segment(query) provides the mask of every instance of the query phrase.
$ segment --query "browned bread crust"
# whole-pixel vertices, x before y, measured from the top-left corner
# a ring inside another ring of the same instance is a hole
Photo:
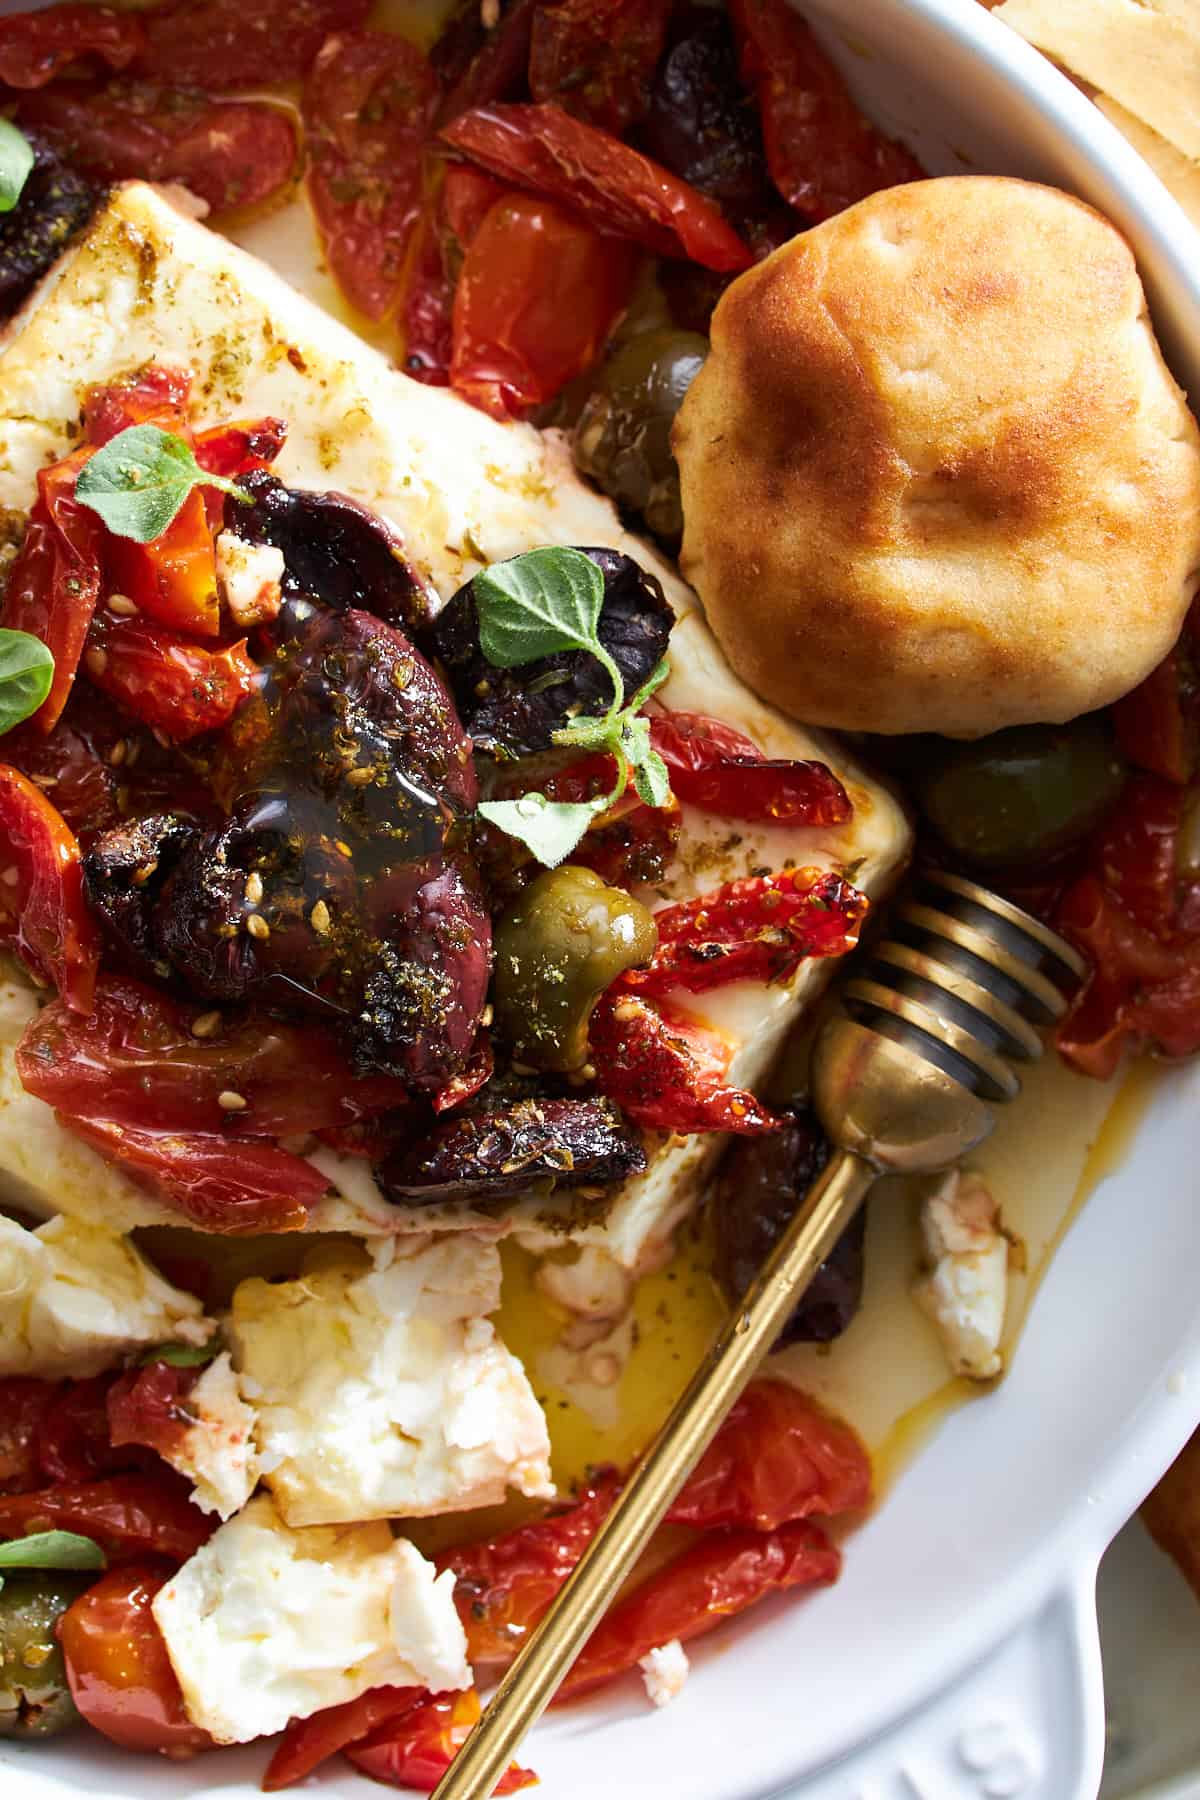
[[[948,177],[885,190],[792,241],[732,285],[714,314],[711,356],[689,392],[675,430],[685,515],[682,563],[733,666],[758,692],[809,723],[887,733],[929,730],[969,737],[1026,721],[1061,721],[1111,701],[1140,681],[1171,647],[1200,572],[1200,433],[1156,346],[1132,252],[1118,232],[1090,207],[1055,190],[1002,177]]]

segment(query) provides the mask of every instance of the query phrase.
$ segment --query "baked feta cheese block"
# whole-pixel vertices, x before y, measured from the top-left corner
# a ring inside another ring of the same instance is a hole
[[[202,1347],[217,1328],[204,1314],[199,1300],[167,1282],[129,1240],[67,1216],[56,1217],[33,1231],[0,1214],[0,1376],[89,1377],[114,1366],[133,1353],[171,1340]]]
[[[159,1591],[152,1606],[191,1719],[223,1744],[248,1741],[382,1685],[425,1687],[436,1693],[470,1686],[465,1634],[454,1607],[452,1572],[439,1575],[414,1546],[381,1523],[293,1530],[282,1521],[270,1496],[260,1495],[214,1534]]]
[[[528,1497],[552,1497],[547,1424],[520,1363],[499,1340],[487,1315],[500,1305],[501,1265],[496,1246],[468,1233],[384,1241],[371,1264],[364,1253],[314,1253],[313,1265],[293,1282],[246,1280],[236,1288],[226,1328],[242,1387],[254,1406],[263,1477],[286,1523],[295,1526],[446,1513],[499,1503],[510,1485]]]
[[[824,760],[837,772],[855,804],[851,820],[836,829],[733,824],[684,806],[679,849],[661,887],[639,896],[655,907],[692,897],[739,876],[791,866],[844,869],[871,899],[884,893],[906,861],[911,837],[900,804],[835,746],[760,701],[734,677],[683,581],[651,547],[624,531],[611,504],[578,479],[562,434],[491,420],[448,391],[413,382],[251,256],[176,210],[163,192],[133,182],[118,189],[86,234],[56,267],[0,341],[0,505],[22,515],[32,501],[37,468],[73,447],[84,390],[153,360],[192,371],[199,427],[237,416],[276,415],[290,426],[276,472],[289,486],[340,490],[390,521],[442,600],[486,562],[554,543],[611,546],[633,556],[660,580],[679,618],[670,645],[672,676],[660,694],[667,707],[710,714],[743,731],[766,756]],[[601,1201],[544,1204],[536,1195],[496,1211],[463,1203],[410,1207],[385,1200],[365,1162],[323,1147],[311,1156],[331,1187],[310,1213],[310,1229],[362,1235],[458,1230],[497,1236],[518,1226],[530,1244],[595,1244],[628,1271],[643,1269],[663,1255],[675,1225],[692,1207],[722,1139],[709,1134],[650,1142],[648,1169]],[[731,1047],[730,1083],[750,1087],[761,1081],[787,1034],[829,979],[831,964],[814,959],[786,983],[741,985],[679,1004],[724,1033]],[[105,1203],[123,1228],[169,1216],[118,1176]],[[96,1214],[88,1181],[35,1182],[43,1207]],[[0,1119],[0,1171],[27,1161]],[[230,567],[227,580],[244,578],[253,605],[271,571]],[[10,1086],[9,1059],[0,1046],[0,1091]],[[62,1154],[75,1164],[81,1146]]]
[[[186,1397],[186,1413],[191,1422],[177,1440],[160,1447],[160,1455],[194,1484],[190,1498],[203,1510],[227,1520],[247,1503],[258,1482],[259,1466],[254,1434],[255,1412],[244,1399],[228,1353],[222,1352],[206,1367]]]

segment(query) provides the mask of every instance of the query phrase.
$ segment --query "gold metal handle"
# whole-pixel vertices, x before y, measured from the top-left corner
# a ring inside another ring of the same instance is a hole
[[[481,1719],[434,1793],[434,1800],[485,1800],[503,1775],[519,1743],[545,1709],[686,1479],[780,1332],[795,1305],[862,1202],[877,1173],[867,1162],[844,1150],[833,1157],[739,1305],[730,1315],[653,1445],[643,1457],[580,1562],[506,1674]]]

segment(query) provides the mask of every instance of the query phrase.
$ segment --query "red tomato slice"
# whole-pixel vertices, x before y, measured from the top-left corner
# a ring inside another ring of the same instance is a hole
[[[816,1524],[801,1519],[768,1533],[734,1530],[709,1535],[667,1564],[606,1615],[558,1691],[559,1701],[587,1692],[634,1668],[647,1651],[676,1639],[685,1642],[705,1633],[777,1591],[797,1586],[830,1585],[840,1573],[841,1555]]]
[[[662,1003],[651,1004],[631,994],[608,992],[597,1005],[590,1026],[590,1057],[597,1070],[597,1089],[616,1101],[633,1121],[646,1127],[685,1134],[713,1130],[750,1134],[777,1129],[779,1121],[752,1093],[724,1085],[731,1054],[725,1039]]]
[[[722,722],[689,712],[658,712],[650,716],[651,741],[666,763],[676,797],[725,818],[759,822],[828,826],[846,822],[853,810],[841,781],[821,762],[764,758],[751,740]]]
[[[854,1430],[788,1383],[768,1379],[753,1382],[736,1404],[667,1515],[670,1521],[704,1528],[739,1526],[768,1532],[799,1518],[861,1511],[873,1497],[870,1457]]]
[[[625,244],[603,237],[551,202],[517,193],[497,203],[488,214],[467,251],[454,299],[451,387],[482,410],[497,419],[521,417],[555,397],[568,382],[592,365],[628,303],[637,271],[637,257]]]
[[[38,1428],[37,1445],[40,1482],[83,1484],[139,1468],[143,1460],[139,1455],[115,1451],[110,1437],[107,1404],[112,1376],[101,1375],[91,1379],[64,1383],[48,1406]]]
[[[74,500],[75,478],[92,451],[84,448],[38,474],[38,490],[22,545],[10,569],[0,619],[5,628],[27,632],[45,642],[55,657],[55,671],[47,699],[32,718],[45,735],[53,729],[69,696],[100,589],[102,548],[105,534],[98,516]]]
[[[401,295],[408,244],[421,205],[422,151],[437,95],[436,79],[426,58],[410,42],[383,32],[346,32],[328,40],[314,63],[302,99],[309,152],[308,191],[327,261],[346,298],[369,318],[379,321],[394,310]]]
[[[808,868],[769,876],[735,880],[710,893],[662,909],[655,914],[659,942],[649,964],[623,975],[610,991],[662,996],[678,988],[698,994],[742,980],[766,983],[789,980],[801,962],[811,957],[842,956],[855,946],[868,905],[866,898],[837,875]]]
[[[1175,783],[1186,783],[1195,777],[1200,756],[1200,603],[1194,603],[1178,643],[1161,665],[1136,688],[1114,705],[1110,712],[1120,747],[1135,765]]]
[[[109,1121],[80,1118],[61,1110],[55,1114],[60,1123],[157,1195],[164,1204],[203,1230],[226,1236],[303,1230],[309,1209],[328,1189],[328,1180],[310,1164],[270,1143],[199,1133],[165,1133],[133,1128]]]
[[[206,471],[231,479],[253,470],[268,467],[279,455],[286,441],[288,428],[285,421],[269,416],[260,419],[234,422],[210,428],[195,435],[194,450],[197,460]]]
[[[262,204],[280,194],[294,176],[298,162],[297,136],[291,117],[281,108],[264,101],[221,101],[188,89],[127,82],[99,85],[66,81],[21,97],[15,112],[19,122],[46,137],[72,164],[105,181],[136,179],[182,182],[207,203],[215,214]]]
[[[784,198],[813,222],[820,222],[879,189],[924,178],[924,169],[904,147],[886,138],[860,113],[839,72],[821,48],[811,30],[787,0],[730,0],[730,11],[739,45],[743,80],[757,93],[768,165],[772,179]]]
[[[105,1429],[113,1455],[132,1446],[151,1450],[169,1462],[196,1419],[187,1409],[187,1398],[201,1376],[200,1367],[182,1368],[158,1361],[104,1380],[104,1413]]]
[[[408,1715],[428,1697],[425,1689],[413,1687],[382,1687],[368,1691],[357,1698],[290,1723],[278,1743],[261,1784],[264,1791],[275,1792],[297,1783],[341,1750],[373,1734],[384,1723]]]
[[[79,842],[42,791],[16,769],[0,763],[0,834],[4,842],[0,875],[0,938],[13,946],[41,984],[53,984],[68,1008],[84,1014],[91,1008],[100,956],[98,933],[84,897]]]
[[[427,1697],[420,1706],[384,1726],[364,1742],[346,1747],[347,1758],[364,1774],[390,1785],[428,1794],[436,1788],[480,1718],[481,1708],[477,1692],[473,1688],[462,1693]],[[512,1764],[492,1791],[498,1795],[510,1794],[537,1783],[535,1774]]]
[[[38,1453],[38,1439],[41,1425],[62,1390],[59,1383],[30,1378],[9,1377],[0,1380],[0,1495],[27,1493],[41,1484],[44,1479]]]
[[[159,1565],[142,1563],[109,1571],[68,1607],[58,1627],[72,1697],[83,1719],[108,1738],[126,1749],[180,1753],[213,1747],[212,1738],[188,1719],[180,1687],[151,1609],[154,1597],[169,1577]]]
[[[554,101],[576,116],[619,137],[643,117],[648,107],[651,85],[666,42],[672,0],[543,0],[534,14],[529,66],[529,85],[535,101]]]
[[[454,120],[440,134],[454,148],[513,185],[548,196],[582,215],[596,230],[629,240],[659,255],[686,258],[722,272],[750,267],[753,254],[705,196],[626,144],[551,105],[484,105]]]
[[[62,70],[80,60],[99,61],[116,70],[125,69],[144,46],[145,36],[140,18],[134,14],[86,4],[58,4],[39,11],[12,13],[0,19],[0,82],[17,89],[36,89],[53,79]]]
[[[188,1484],[167,1468],[150,1473],[130,1473],[90,1482],[57,1484],[33,1493],[0,1498],[0,1537],[9,1538],[60,1528],[93,1537],[112,1561],[126,1562],[153,1554],[177,1563],[185,1562],[213,1532],[217,1520],[206,1516],[188,1498]]]
[[[294,1023],[236,1009],[228,1010],[214,1035],[198,1039],[190,1027],[206,1008],[187,1004],[126,976],[110,974],[100,980],[89,1016],[74,1015],[61,1001],[50,1002],[30,1023],[16,1052],[18,1074],[27,1091],[77,1117],[106,1120],[151,1131],[221,1133],[254,1137],[287,1136],[357,1122],[406,1103],[409,1091],[397,1078],[356,1075],[332,1036],[318,1025]],[[248,1104],[235,1115],[221,1110],[219,1095],[236,1092]]]
[[[209,91],[240,89],[303,79],[329,33],[353,30],[363,24],[372,0],[169,0],[144,15],[147,44],[137,61],[136,70],[153,78]]]
[[[198,636],[217,636],[220,629],[213,537],[201,491],[189,494],[176,518],[158,538],[145,544],[106,533],[104,557],[109,590],[133,600],[140,609],[159,622]],[[127,381],[90,391],[85,400],[85,427],[89,443],[99,448],[131,425],[151,424],[192,442],[187,410],[191,376],[153,364]]]
[[[178,744],[226,726],[243,700],[255,690],[261,678],[258,666],[249,656],[244,639],[220,649],[210,649],[140,617],[117,617],[104,611],[93,617],[85,663],[88,679],[145,724]]]

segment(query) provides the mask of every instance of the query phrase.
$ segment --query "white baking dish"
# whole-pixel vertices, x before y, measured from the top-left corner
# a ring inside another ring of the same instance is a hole
[[[1200,1419],[1200,1193],[1199,1068],[1166,1078],[1124,1168],[1100,1187],[1068,1237],[1040,1293],[1010,1376],[994,1395],[951,1416],[851,1546],[841,1584],[813,1598],[763,1610],[697,1652],[693,1680],[667,1712],[652,1715],[632,1687],[545,1723],[530,1750],[546,1800],[592,1800],[655,1795],[667,1800],[757,1800],[786,1792],[817,1800],[1094,1800],[1104,1736],[1093,1582],[1100,1553]],[[1139,158],[1069,82],[971,0],[804,0],[872,114],[910,140],[932,170],[1005,172],[1043,179],[1081,194],[1121,225],[1137,248],[1161,337],[1179,377],[1200,401],[1200,240]],[[122,1755],[83,1735],[37,1751],[0,1747],[0,1800],[219,1800],[249,1800],[266,1758],[258,1748],[180,1764]],[[343,1767],[316,1780],[331,1797],[371,1791]]]

